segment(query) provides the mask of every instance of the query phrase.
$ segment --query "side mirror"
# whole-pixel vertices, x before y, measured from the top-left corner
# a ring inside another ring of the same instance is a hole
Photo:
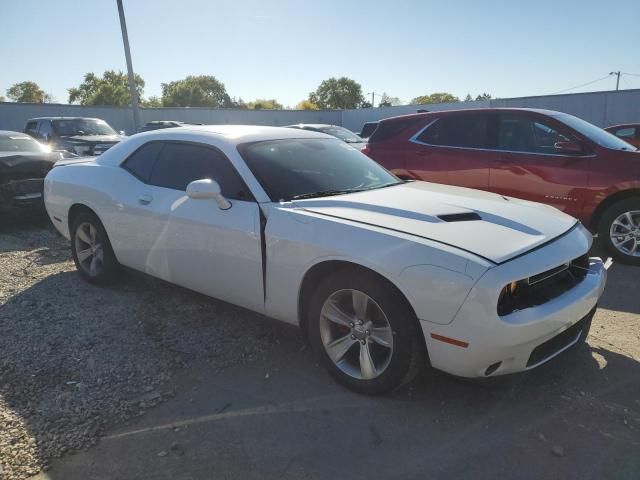
[[[559,141],[554,144],[555,150],[560,153],[573,154],[580,153],[583,151],[582,146],[578,143],[574,141]]]
[[[126,136],[126,134],[125,130],[120,130],[119,133],[121,136]]]
[[[187,187],[186,192],[189,197],[193,199],[211,199],[215,200],[218,206],[222,211],[231,208],[231,203],[223,196],[219,185],[215,180],[209,179],[202,179],[190,182]]]

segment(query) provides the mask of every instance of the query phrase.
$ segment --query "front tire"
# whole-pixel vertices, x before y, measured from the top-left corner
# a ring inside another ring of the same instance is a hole
[[[340,383],[357,392],[372,395],[389,392],[412,380],[426,361],[426,352],[417,319],[404,297],[394,288],[368,272],[356,273],[341,271],[330,275],[321,282],[312,296],[308,313],[308,330],[311,345],[332,376]]]
[[[640,265],[640,197],[633,197],[616,203],[607,209],[603,215],[599,224],[598,235],[600,240],[613,258],[622,263],[633,265]]]
[[[81,276],[87,281],[94,284],[103,284],[108,283],[115,279],[119,269],[119,264],[114,254],[106,232],[101,222],[94,214],[84,212],[77,215],[73,220],[71,228],[71,247],[73,259],[77,269]]]

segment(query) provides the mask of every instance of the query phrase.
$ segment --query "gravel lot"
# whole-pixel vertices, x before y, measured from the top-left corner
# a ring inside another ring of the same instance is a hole
[[[58,236],[46,220],[29,220],[0,226],[0,479],[23,479],[47,469],[50,461],[69,451],[81,450],[93,444],[109,428],[140,415],[147,409],[176,394],[177,376],[195,366],[208,365],[212,374],[230,367],[262,360],[281,347],[294,351],[305,347],[296,330],[274,321],[266,321],[252,313],[136,273],[127,272],[117,284],[108,288],[91,286],[79,279],[71,259],[67,241]],[[614,423],[616,438],[625,438],[634,445],[640,445],[640,397],[636,386],[640,384],[640,300],[637,294],[637,269],[615,265],[589,340],[593,357],[607,377],[606,363],[611,362],[615,389],[625,384],[625,399],[596,400],[584,392],[597,387],[579,376],[571,380],[562,398],[574,398],[581,417],[579,423],[608,434]],[[553,369],[540,369],[526,381],[553,376]],[[424,403],[434,394],[427,388]]]
[[[144,410],[175,394],[169,381],[173,374],[195,360],[208,360],[213,373],[228,366],[259,360],[267,347],[276,344],[280,335],[297,335],[295,330],[273,322],[264,322],[255,314],[139,274],[126,272],[119,283],[109,288],[94,287],[82,281],[75,271],[67,241],[58,235],[45,219],[13,222],[0,230],[0,479],[22,479],[47,468],[47,462],[71,450],[82,449],[94,443],[104,429],[125,419],[144,414]]]

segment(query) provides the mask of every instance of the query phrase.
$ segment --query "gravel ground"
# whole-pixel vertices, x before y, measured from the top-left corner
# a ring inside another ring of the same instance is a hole
[[[134,272],[127,272],[111,287],[93,287],[80,279],[71,260],[68,242],[57,234],[45,219],[5,223],[0,219],[0,479],[23,479],[48,469],[50,462],[68,451],[80,451],[95,443],[104,431],[137,416],[174,395],[184,373],[209,369],[212,375],[228,367],[253,362],[265,362],[282,348],[294,351],[305,347],[296,330],[274,321],[265,321],[255,314]],[[585,375],[573,374],[565,379],[559,374],[574,362],[584,362],[583,358],[568,357],[563,366],[539,369],[526,376],[514,377],[513,382],[542,383],[523,395],[541,398],[522,407],[531,418],[539,418],[534,406],[551,394],[543,386],[550,384],[562,392],[559,402],[571,401],[580,427],[598,431],[609,438],[629,438],[628,444],[637,445],[637,429],[640,425],[638,389],[640,352],[640,301],[637,295],[637,268],[614,265],[589,338],[591,357],[598,364],[597,371],[581,366]],[[434,393],[431,386],[420,403],[427,405]],[[599,389],[598,397],[589,393],[590,388]],[[471,394],[481,398],[483,389]],[[552,455],[563,456],[559,450]]]
[[[143,414],[145,410],[174,395],[170,381],[174,374],[195,360],[210,362],[212,373],[232,365],[259,360],[281,335],[297,335],[294,330],[274,322],[263,322],[258,315],[139,274],[128,272],[112,287],[95,287],[83,282],[75,271],[67,241],[58,235],[45,219],[12,222],[0,227],[0,479],[22,479],[48,468],[48,462],[68,451],[82,449],[94,443],[105,429],[126,419]]]

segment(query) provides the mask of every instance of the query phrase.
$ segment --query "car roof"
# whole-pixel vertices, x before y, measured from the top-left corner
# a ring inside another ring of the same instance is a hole
[[[605,127],[605,130],[615,128],[628,127],[626,128],[637,127],[635,128],[640,127],[640,123],[626,123],[622,124],[619,124],[611,125],[607,127]]]
[[[33,138],[28,135],[22,132],[13,131],[5,130],[0,130],[0,137],[11,137],[18,136],[22,138],[24,137],[29,138]]]
[[[304,123],[300,123],[298,124],[288,125],[285,127],[290,128],[302,128],[306,127],[315,128],[340,127],[335,125],[329,124],[316,124]]]
[[[27,122],[41,120],[74,120],[79,119],[94,120],[98,120],[105,121],[99,118],[89,117],[80,117],[76,116],[72,117],[56,116],[52,116],[50,117],[37,117],[28,119]]]
[[[154,130],[138,134],[134,137],[142,138],[144,137],[169,140],[174,139],[187,140],[191,138],[195,140],[203,136],[212,136],[229,144],[235,145],[246,143],[261,141],[295,138],[304,138],[335,139],[335,137],[323,133],[305,130],[282,127],[247,125],[185,125],[178,129],[164,129]]]
[[[381,120],[381,122],[392,121],[403,119],[420,118],[428,118],[469,113],[509,112],[530,112],[550,116],[567,115],[562,112],[544,109],[526,108],[470,108],[466,109],[461,109],[447,110],[433,111],[421,113],[417,113],[402,115],[391,117]]]

